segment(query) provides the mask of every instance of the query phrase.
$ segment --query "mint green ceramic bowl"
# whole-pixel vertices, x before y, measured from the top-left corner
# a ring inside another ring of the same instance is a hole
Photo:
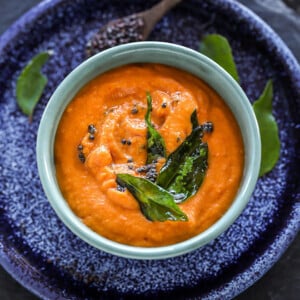
[[[123,257],[139,259],[161,259],[180,255],[203,246],[214,239],[227,229],[243,211],[254,189],[258,176],[261,157],[261,148],[259,131],[255,116],[249,101],[240,87],[231,76],[213,61],[193,50],[177,45],[159,42],[138,42],[112,48],[96,55],[84,62],[68,75],[58,87],[52,96],[45,110],[40,123],[37,140],[37,159],[40,178],[48,200],[59,217],[69,229],[86,242],[103,251]],[[205,81],[219,93],[232,111],[240,127],[242,133],[245,151],[245,163],[242,181],[236,197],[227,211],[216,223],[205,231],[194,237],[185,241],[169,246],[147,248],[130,246],[114,242],[103,237],[93,231],[88,227],[74,214],[61,194],[56,178],[56,174],[54,162],[54,143],[57,127],[61,117],[67,105],[81,88],[92,79],[102,73],[122,65],[139,62],[160,63],[176,67],[195,75]]]

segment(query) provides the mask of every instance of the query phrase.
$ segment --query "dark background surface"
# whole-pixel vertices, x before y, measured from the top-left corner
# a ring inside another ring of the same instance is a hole
[[[300,299],[300,236],[298,236],[281,258],[266,275],[236,298],[239,300],[266,300],[296,300]],[[300,61],[300,0],[285,0],[286,6],[282,0],[240,0],[240,2],[247,6],[261,17],[277,32],[292,51],[296,58]],[[0,34],[2,34],[13,22],[34,5],[40,2],[40,0],[0,0]],[[33,300],[38,299],[19,284],[0,266],[0,300]]]

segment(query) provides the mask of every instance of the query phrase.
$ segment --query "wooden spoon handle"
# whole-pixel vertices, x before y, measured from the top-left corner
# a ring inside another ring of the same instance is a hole
[[[172,8],[180,2],[183,0],[162,0],[151,8],[141,13],[140,14],[144,21],[145,26],[144,28],[144,32],[143,34],[145,39],[148,37],[157,22]]]

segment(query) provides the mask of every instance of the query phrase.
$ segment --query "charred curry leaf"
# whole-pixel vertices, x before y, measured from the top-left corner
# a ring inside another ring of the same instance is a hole
[[[48,59],[51,53],[48,52],[43,52],[36,55],[25,67],[22,71],[18,78],[16,88],[16,94],[18,106],[19,106],[23,113],[27,115],[31,119],[35,107],[40,98],[47,83],[47,78],[41,73],[41,69]]]
[[[259,98],[253,103],[253,107],[258,123],[261,137],[262,151],[262,156],[260,170],[260,176],[272,170],[279,158],[280,150],[280,143],[278,131],[278,127],[274,117],[272,114],[273,85],[272,80],[269,80],[266,85],[263,92]]]
[[[226,70],[237,82],[239,82],[239,78],[237,70],[232,53],[231,47],[228,41],[224,36],[217,34],[209,34],[204,37],[200,44],[200,52],[213,60]]]
[[[185,213],[181,211],[177,204],[175,203],[174,198],[171,194],[162,188],[148,180],[143,178],[133,176],[129,174],[117,174],[117,181],[120,186],[126,187],[139,203],[142,212],[146,218],[152,221],[160,221],[160,222],[169,220],[172,221],[187,221],[188,219]]]
[[[150,113],[151,115],[152,107],[152,98],[149,92],[147,92],[147,111],[145,116],[145,120],[147,127],[147,159],[146,164],[150,164],[158,158],[161,157],[166,157],[166,149],[164,140],[160,134],[154,127],[151,122]]]

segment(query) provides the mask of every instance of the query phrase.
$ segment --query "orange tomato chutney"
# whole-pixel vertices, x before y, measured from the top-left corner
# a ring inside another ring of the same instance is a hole
[[[232,202],[238,190],[243,171],[244,157],[243,143],[239,127],[232,113],[218,94],[204,82],[187,72],[168,66],[157,64],[133,64],[117,68],[98,76],[81,89],[65,110],[57,130],[54,149],[57,180],[64,197],[75,214],[92,230],[109,239],[124,244],[147,247],[154,247],[172,244],[188,239],[207,229],[224,214]],[[124,191],[117,190],[116,173],[127,173],[140,176],[135,170],[145,164],[147,154],[145,149],[147,128],[144,119],[147,110],[146,91],[149,91],[152,97],[153,105],[151,120],[164,139],[168,154],[174,151],[192,130],[190,116],[196,108],[199,122],[213,121],[214,131],[204,135],[203,140],[208,143],[209,152],[207,173],[203,182],[196,194],[179,205],[181,210],[187,214],[189,221],[150,221],[142,214],[138,203],[128,190]],[[88,124],[93,124],[96,129],[93,140],[89,139]],[[83,145],[84,163],[78,158],[78,144]],[[123,141],[131,141],[129,145]]]

